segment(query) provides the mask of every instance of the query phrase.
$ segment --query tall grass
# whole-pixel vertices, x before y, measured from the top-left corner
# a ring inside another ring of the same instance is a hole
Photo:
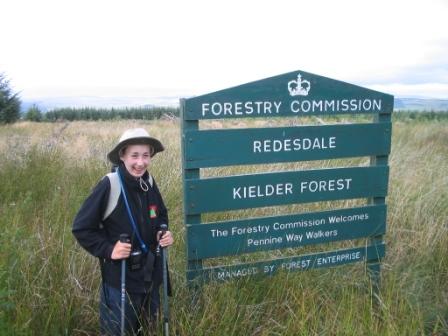
[[[371,299],[369,282],[362,264],[294,273],[282,273],[266,278],[244,279],[227,283],[205,285],[195,299],[187,286],[185,278],[185,230],[182,220],[182,192],[179,123],[171,121],[135,121],[52,123],[22,123],[0,127],[0,152],[3,159],[0,163],[0,335],[96,335],[98,330],[98,290],[100,278],[97,261],[80,248],[71,235],[71,226],[74,215],[92,187],[110,168],[105,155],[125,128],[144,126],[167,146],[167,150],[154,158],[152,172],[161,189],[170,212],[170,224],[177,241],[170,251],[170,267],[175,294],[171,301],[171,330],[179,335],[448,335],[448,176],[448,124],[447,120],[416,122],[396,120],[394,124],[388,203],[387,253],[382,268],[382,284],[378,306]]]

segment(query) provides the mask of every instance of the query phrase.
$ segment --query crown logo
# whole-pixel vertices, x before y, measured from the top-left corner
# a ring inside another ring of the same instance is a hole
[[[306,80],[302,80],[300,74],[297,75],[297,80],[292,80],[288,82],[288,90],[291,96],[307,96],[310,90],[311,86],[310,82]]]

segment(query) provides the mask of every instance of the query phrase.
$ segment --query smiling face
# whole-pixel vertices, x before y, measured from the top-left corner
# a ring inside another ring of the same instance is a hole
[[[151,161],[150,146],[146,144],[139,145],[128,145],[120,155],[120,159],[123,161],[126,168],[131,175],[135,177],[141,177],[145,172]]]

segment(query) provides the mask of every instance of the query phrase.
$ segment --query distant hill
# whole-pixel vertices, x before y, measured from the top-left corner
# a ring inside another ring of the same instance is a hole
[[[394,110],[415,111],[448,111],[448,99],[440,99],[418,98],[395,98],[394,103]]]
[[[175,96],[147,97],[108,97],[86,96],[81,96],[77,97],[53,97],[34,99],[26,99],[22,100],[22,111],[27,111],[29,107],[35,104],[44,112],[55,109],[67,107],[78,108],[86,107],[99,108],[113,108],[134,107],[145,106],[143,107],[154,106],[166,106],[173,107],[179,105],[179,97]],[[448,111],[448,99],[412,98],[401,97],[395,98],[394,105],[394,110],[415,111]]]
[[[166,96],[160,97],[109,97],[87,96],[78,96],[80,97],[71,96],[69,97],[46,97],[35,99],[23,99],[21,109],[22,111],[26,111],[33,105],[38,106],[40,110],[44,112],[60,108],[81,108],[85,107],[96,108],[116,108],[133,107],[170,106],[168,107],[178,106],[179,97]]]

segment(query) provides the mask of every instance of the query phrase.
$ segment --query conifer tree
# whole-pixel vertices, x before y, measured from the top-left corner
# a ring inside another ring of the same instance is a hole
[[[20,108],[21,102],[18,96],[18,93],[13,93],[10,87],[9,81],[4,74],[0,73],[0,123],[12,123],[18,120],[20,116]]]
[[[33,104],[28,110],[25,115],[25,119],[29,121],[33,121],[38,122],[42,121],[43,115],[42,117],[42,113],[37,105]]]

